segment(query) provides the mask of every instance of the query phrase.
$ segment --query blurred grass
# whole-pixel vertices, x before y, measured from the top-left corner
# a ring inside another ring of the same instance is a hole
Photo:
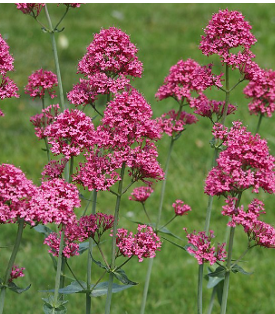
[[[192,58],[202,64],[215,63],[217,73],[223,70],[216,57],[206,58],[197,48],[204,28],[213,13],[225,8],[241,11],[252,26],[252,30],[258,41],[253,50],[256,55],[256,60],[261,67],[275,69],[274,53],[275,43],[275,17],[274,4],[178,4],[83,4],[79,9],[71,10],[62,24],[65,28],[64,32],[57,34],[58,49],[65,92],[70,91],[73,84],[77,83],[80,76],[76,75],[77,64],[84,54],[95,33],[110,26],[116,26],[131,36],[131,40],[139,49],[139,59],[144,63],[144,73],[142,79],[135,79],[134,84],[144,95],[153,108],[155,117],[175,107],[173,100],[157,102],[154,95],[172,66],[180,59]],[[0,32],[6,40],[15,59],[15,70],[11,75],[20,88],[21,98],[2,101],[0,105],[5,115],[1,120],[0,142],[2,146],[0,155],[1,162],[14,164],[22,169],[30,179],[39,184],[40,174],[46,159],[45,153],[41,150],[43,143],[37,141],[29,117],[39,112],[41,105],[29,99],[23,92],[28,76],[34,71],[42,67],[55,72],[49,36],[41,31],[39,26],[31,17],[24,15],[12,4],[0,4]],[[177,199],[182,199],[194,209],[189,216],[175,220],[169,228],[176,234],[184,238],[183,228],[203,230],[207,199],[203,192],[203,183],[211,164],[212,152],[208,143],[211,138],[210,123],[206,120],[201,119],[198,123],[187,130],[176,144],[172,155],[163,214],[163,223],[170,218],[172,210],[171,204]],[[197,264],[195,259],[165,242],[154,263],[146,313],[196,313]],[[250,252],[243,266],[247,271],[254,271],[253,275],[247,276],[238,274],[232,275],[229,295],[228,314],[275,314],[275,298],[273,289],[275,282],[274,261],[275,255],[274,251],[257,248]],[[47,248],[42,245],[43,237],[26,228],[22,245],[17,260],[18,265],[26,267],[26,277],[17,281],[23,286],[32,283],[31,289],[22,295],[7,294],[5,313],[22,314],[41,314],[43,294],[35,291],[54,287],[54,279],[50,257],[47,254]],[[147,260],[140,264],[133,261],[124,267],[131,280],[140,282],[138,286],[113,296],[112,313],[121,314],[134,314],[139,312],[146,270]],[[233,118],[242,120],[249,130],[254,131],[257,124],[257,117],[249,115],[247,108],[248,100],[243,97],[241,84],[232,95],[231,102],[238,105],[238,111]],[[128,194],[122,202],[120,226],[134,227],[126,218],[127,214],[132,214],[132,220],[144,220],[140,205],[127,201]],[[215,200],[211,227],[217,236],[217,242],[223,241],[226,219],[220,215],[221,200]],[[275,155],[274,118],[263,120],[261,135],[268,139],[271,152]],[[1,225],[0,245],[12,245],[17,226]],[[82,295],[69,296],[68,313],[77,314],[83,312],[84,299]],[[114,197],[102,192],[98,199],[98,210],[113,212]],[[267,214],[265,220],[274,224],[275,219],[274,204],[274,197],[261,193],[260,196],[266,203]],[[160,184],[156,184],[154,195],[148,200],[147,209],[154,218],[157,214]],[[246,238],[242,231],[237,229],[234,251],[235,258],[246,248]],[[70,261],[82,280],[85,276],[85,257],[81,256]],[[166,153],[170,139],[164,138],[158,145],[161,165],[165,163]],[[63,12],[63,8],[50,3],[49,8],[52,19],[56,22]],[[93,299],[94,314],[103,313],[105,297]],[[0,257],[1,275],[11,252],[7,249],[1,249]],[[222,93],[212,90],[211,95],[217,99],[224,99]],[[211,292],[205,289],[204,296],[206,304]],[[246,193],[242,201],[246,202],[252,197]],[[68,41],[68,48],[62,48],[61,42]],[[217,303],[212,314],[219,313]],[[237,75],[232,73],[232,82]]]

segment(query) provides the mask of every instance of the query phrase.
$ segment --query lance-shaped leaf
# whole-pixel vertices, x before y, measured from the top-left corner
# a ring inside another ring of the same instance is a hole
[[[10,282],[7,287],[9,289],[16,293],[20,294],[28,290],[31,286],[31,284],[25,288],[21,288],[17,286],[14,282]]]
[[[52,296],[48,297],[50,298],[42,298],[42,299],[45,303],[44,302],[43,308],[44,314],[66,314],[67,311],[65,306],[64,305],[69,301],[59,300],[56,306],[53,305],[54,300]]]
[[[114,276],[121,282],[125,285],[137,285],[138,283],[132,281],[128,279],[128,278],[124,270],[120,269],[113,271]]]
[[[231,270],[234,274],[235,273],[239,272],[245,275],[250,275],[254,272],[247,272],[240,266],[236,264],[231,268]]]
[[[86,288],[87,284],[83,281],[72,281],[69,285],[63,288],[59,289],[59,293],[62,294],[66,294],[81,293],[85,293],[90,290],[87,290]],[[54,289],[50,289],[52,290],[42,290],[42,292],[54,292]]]
[[[109,282],[102,282],[95,286],[91,293],[91,296],[95,297],[102,296],[107,294]],[[112,293],[117,293],[126,289],[133,287],[135,285],[121,285],[114,283],[112,285]]]
[[[212,269],[208,267],[208,273],[205,277],[208,281],[207,288],[209,289],[213,288],[219,284],[220,282],[224,280],[225,271],[224,273],[221,269],[217,271],[217,269],[214,271],[212,271]],[[220,267],[219,265],[218,269]]]
[[[38,225],[34,227],[33,228],[33,229],[40,233],[44,234],[45,237],[49,237],[47,236],[53,232],[50,228],[49,228],[44,225]]]

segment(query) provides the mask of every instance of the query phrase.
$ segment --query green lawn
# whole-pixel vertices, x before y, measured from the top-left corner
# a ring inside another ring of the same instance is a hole
[[[101,28],[117,27],[131,36],[131,40],[139,49],[138,55],[144,66],[144,73],[141,79],[135,79],[134,86],[140,90],[151,105],[156,117],[177,106],[172,100],[157,102],[154,95],[168,73],[170,67],[182,59],[192,58],[202,64],[214,62],[217,73],[224,70],[216,57],[206,58],[198,48],[200,37],[212,14],[223,8],[241,11],[252,26],[252,31],[258,40],[253,48],[258,64],[263,68],[275,68],[275,4],[177,4],[87,4],[70,11],[63,23],[65,30],[57,35],[59,57],[65,93],[81,78],[76,73],[78,62],[86,52],[86,48],[93,39],[93,34],[99,32]],[[30,17],[22,14],[14,4],[0,4],[0,32],[7,42],[15,59],[15,70],[11,75],[18,85],[21,93],[21,98],[2,101],[0,105],[5,117],[1,119],[0,143],[2,147],[0,153],[1,163],[11,163],[23,170],[29,178],[39,185],[40,175],[47,156],[41,149],[44,142],[39,142],[35,136],[29,118],[40,111],[41,105],[25,95],[23,90],[31,73],[40,68],[55,71],[50,39],[49,35],[41,31],[39,25]],[[203,194],[204,181],[211,165],[212,151],[208,143],[211,138],[211,123],[201,118],[196,125],[190,126],[176,143],[171,162],[164,205],[163,223],[171,217],[173,209],[171,205],[177,199],[182,199],[193,208],[189,216],[176,219],[169,228],[176,234],[184,238],[183,227],[193,230],[203,230],[207,201],[207,196]],[[179,313],[186,314],[196,313],[197,261],[183,251],[165,242],[154,263],[146,313],[151,314]],[[242,266],[253,275],[247,276],[235,273],[231,277],[228,307],[228,314],[275,314],[275,297],[274,293],[275,277],[274,267],[275,255],[274,250],[255,248],[246,258]],[[5,313],[20,314],[42,314],[42,298],[46,295],[37,291],[54,287],[54,271],[41,235],[26,227],[17,260],[18,265],[26,267],[26,276],[17,282],[24,287],[31,283],[33,287],[20,296],[7,292]],[[135,314],[139,312],[148,260],[141,263],[135,260],[124,267],[130,279],[139,282],[139,285],[113,296],[112,314]],[[248,100],[242,95],[243,83],[232,94],[230,102],[238,106],[234,119],[241,119],[250,131],[254,132],[257,124],[257,117],[249,115],[247,107]],[[120,225],[133,229],[133,224],[127,219],[127,215],[132,214],[131,220],[144,220],[141,205],[127,201],[130,191],[122,201]],[[215,198],[211,227],[217,236],[217,242],[222,242],[227,221],[220,213],[223,201]],[[275,155],[275,125],[274,118],[264,119],[260,134],[268,140],[271,152]],[[12,245],[16,230],[15,225],[1,225],[0,238],[0,246]],[[68,314],[84,313],[85,299],[83,295],[69,296]],[[260,192],[260,198],[265,201],[267,214],[265,220],[271,224],[275,223],[274,197]],[[114,196],[102,192],[98,199],[98,210],[112,213],[114,206]],[[153,196],[148,200],[147,209],[156,219],[161,185],[157,184]],[[72,259],[71,264],[81,279],[85,280],[85,255]],[[234,250],[236,257],[246,248],[246,238],[242,230],[237,229]],[[165,137],[158,143],[160,163],[164,165],[170,139]],[[104,313],[104,297],[92,299],[93,314]],[[0,276],[3,272],[11,250],[1,248],[0,257]],[[49,8],[53,20],[57,21],[63,8],[50,3]],[[223,99],[224,95],[220,91],[212,90],[211,95],[217,99]],[[204,297],[206,305],[212,291],[207,290],[205,283]],[[241,200],[246,204],[251,197],[248,192]],[[212,314],[219,313],[217,302]],[[65,39],[68,43],[68,47],[61,46]],[[232,85],[237,76],[231,72],[232,76]],[[226,125],[230,125],[229,118]]]

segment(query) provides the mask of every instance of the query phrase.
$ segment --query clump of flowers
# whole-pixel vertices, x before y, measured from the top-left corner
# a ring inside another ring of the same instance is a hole
[[[169,97],[172,97],[182,104],[186,100],[188,104],[194,97],[192,92],[200,93],[201,92],[212,86],[222,86],[220,80],[221,75],[219,76],[214,76],[211,71],[212,65],[204,66],[200,66],[197,62],[192,59],[188,59],[185,61],[181,60],[175,65],[170,68],[169,75],[165,78],[164,83],[158,90],[155,96],[157,99],[162,100]]]
[[[159,124],[160,129],[164,132],[169,136],[174,136],[178,135],[185,129],[185,125],[190,124],[196,123],[198,120],[193,114],[190,114],[184,111],[183,111],[179,113],[175,112],[175,110],[171,110],[167,113],[165,113],[159,118],[157,118],[158,126]]]
[[[211,243],[211,239],[215,238],[214,233],[211,229],[208,237],[205,232],[198,232],[197,235],[195,230],[193,233],[188,234],[186,228],[183,229],[187,234],[188,243],[191,244],[187,249],[188,252],[193,255],[197,259],[198,263],[199,264],[203,264],[209,261],[210,265],[214,265],[217,261],[224,261],[226,257],[226,252],[224,248],[225,248],[226,243],[218,244],[216,249]]]
[[[182,200],[176,200],[172,205],[173,209],[174,207],[175,214],[176,216],[180,216],[187,215],[190,210],[191,212],[191,207],[183,202]]]
[[[44,166],[44,169],[42,173],[41,174],[44,181],[48,179],[61,178],[62,178],[62,174],[68,161],[66,158],[62,158],[61,160],[53,160],[49,161],[49,163]]]
[[[133,256],[137,256],[140,262],[142,262],[144,258],[154,258],[156,254],[156,251],[160,250],[161,244],[159,237],[155,234],[150,226],[144,225],[138,225],[137,232],[138,233],[134,234],[125,229],[118,229],[116,236],[116,243],[118,248],[121,255],[126,256],[130,258]]]
[[[199,47],[203,54],[207,55],[218,54],[221,58],[222,62],[231,65],[238,67],[244,64],[256,56],[250,51],[251,46],[256,43],[256,39],[251,32],[251,25],[246,21],[241,13],[237,11],[230,11],[227,9],[220,11],[212,16],[212,18],[207,26],[204,30],[205,34],[202,38]],[[241,48],[237,53],[234,53],[230,50],[234,48]]]
[[[42,139],[47,137],[44,133],[47,126],[51,124],[55,119],[56,115],[57,117],[60,112],[60,109],[59,104],[54,104],[56,105],[51,105],[42,110],[42,113],[35,115],[30,118],[30,122],[34,125],[35,129],[35,133],[38,138]]]
[[[16,4],[18,10],[22,11],[24,14],[28,14],[36,18],[40,13],[42,9],[45,5],[45,3],[15,3],[15,6]]]
[[[18,88],[14,82],[14,81],[10,79],[7,75],[7,72],[12,71],[13,71],[14,67],[13,62],[14,62],[14,58],[10,55],[9,51],[9,47],[3,38],[1,34],[0,35],[0,99],[2,100],[6,98],[16,97],[17,98],[20,96],[17,94]],[[0,109],[0,116],[4,116],[3,112]]]
[[[28,83],[25,87],[25,93],[30,95],[34,99],[38,97],[40,98],[44,98],[46,92],[48,92],[49,96],[53,99],[53,98],[57,97],[55,93],[54,88],[58,85],[58,81],[57,76],[53,72],[44,70],[41,68],[30,75],[28,79]]]
[[[254,135],[246,130],[246,128],[239,122],[234,122],[233,127],[229,130],[220,125],[216,125],[213,133],[216,138],[222,139],[225,150],[221,152],[217,160],[217,165],[209,173],[206,180],[205,191],[208,195],[227,195],[228,193],[234,196],[251,187],[253,193],[258,193],[259,189],[260,188],[269,193],[275,193],[274,157],[270,155],[266,140],[261,139],[258,134]]]
[[[151,187],[147,186],[142,186],[134,189],[129,198],[129,200],[135,201],[143,203],[148,199],[154,190]]]
[[[30,199],[37,193],[37,188],[30,179],[28,180],[22,170],[10,164],[1,164],[0,167],[0,223],[14,223],[18,221],[16,219],[25,218],[28,211]]]
[[[12,268],[10,275],[9,282],[11,282],[16,279],[20,277],[24,277],[26,275],[22,272],[26,269],[23,267],[19,268],[17,265],[13,265]]]
[[[57,116],[52,124],[48,125],[43,134],[48,137],[48,141],[51,145],[51,150],[55,155],[62,154],[68,158],[79,155],[85,148],[89,147],[92,143],[94,128],[91,118],[81,111],[76,109],[72,110],[67,109]]]
[[[259,115],[257,114],[265,115],[270,118],[275,110],[275,71],[269,70],[262,70],[262,76],[254,78],[248,84],[243,91],[247,98],[252,98],[252,100],[248,106],[251,114]]]

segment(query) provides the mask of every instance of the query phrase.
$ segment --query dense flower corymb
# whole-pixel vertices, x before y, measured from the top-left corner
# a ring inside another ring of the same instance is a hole
[[[53,72],[44,70],[41,68],[30,75],[28,79],[28,83],[25,88],[25,93],[30,95],[33,99],[37,97],[42,98],[45,96],[46,90],[52,99],[55,97],[57,97],[53,88],[57,86],[58,82],[57,77]]]
[[[13,265],[12,268],[11,274],[10,275],[9,282],[11,282],[16,279],[20,277],[24,277],[26,275],[22,272],[26,269],[23,267],[19,268],[17,265]]]
[[[182,200],[176,200],[175,203],[172,204],[173,209],[174,207],[175,214],[176,216],[180,216],[187,215],[190,210],[191,212],[191,207],[189,205],[185,204],[184,203]]]
[[[95,73],[102,72],[106,74],[110,77],[113,77],[117,75],[129,75],[135,77],[141,77],[142,71],[142,64],[138,59],[136,55],[138,51],[135,45],[130,42],[129,36],[120,30],[114,27],[110,27],[109,29],[102,29],[99,33],[94,35],[94,39],[87,48],[87,52],[79,63],[78,67],[78,71],[86,76],[91,75]]]
[[[45,5],[45,3],[16,3],[17,8],[25,14],[29,14],[34,17],[37,17],[40,13],[42,9]]]
[[[142,262],[144,258],[151,258],[155,257],[157,250],[160,250],[161,244],[159,237],[155,234],[150,226],[144,225],[138,225],[138,231],[135,235],[131,232],[125,229],[118,229],[116,237],[116,243],[119,250],[122,255],[128,257],[137,256],[140,262]]]
[[[250,30],[252,28],[241,13],[237,11],[230,11],[226,9],[220,11],[212,16],[212,18],[204,31],[205,33],[200,43],[200,48],[203,53],[208,56],[214,54],[218,54],[222,59],[222,61],[231,65],[244,64],[246,60],[250,60],[254,55],[249,50],[252,45],[256,43],[256,39]],[[230,49],[239,47],[245,51],[241,52],[240,50],[237,54],[230,52]]]
[[[234,196],[248,188],[252,187],[254,193],[258,193],[259,189],[260,188],[269,193],[275,193],[275,183],[274,164],[275,158],[270,154],[266,141],[260,138],[258,134],[254,135],[246,130],[240,122],[234,122],[233,127],[229,130],[221,128],[220,131],[216,124],[214,131],[214,136],[223,140],[223,143],[226,149],[221,152],[217,160],[217,165],[209,173],[206,180],[205,191],[208,195],[227,195],[228,193]]]
[[[151,187],[147,186],[141,186],[143,187],[138,187],[134,189],[129,198],[129,200],[135,201],[143,203],[147,200],[153,191],[153,189]]]
[[[211,243],[211,239],[215,237],[213,232],[211,229],[208,237],[205,233],[206,232],[198,232],[197,235],[195,231],[192,233],[188,234],[185,228],[182,230],[185,230],[187,234],[188,243],[192,245],[187,248],[188,252],[193,255],[197,260],[199,264],[203,264],[207,262],[209,262],[211,266],[212,265],[218,261],[224,261],[226,256],[226,253],[224,248],[226,243],[218,244],[216,249]]]

